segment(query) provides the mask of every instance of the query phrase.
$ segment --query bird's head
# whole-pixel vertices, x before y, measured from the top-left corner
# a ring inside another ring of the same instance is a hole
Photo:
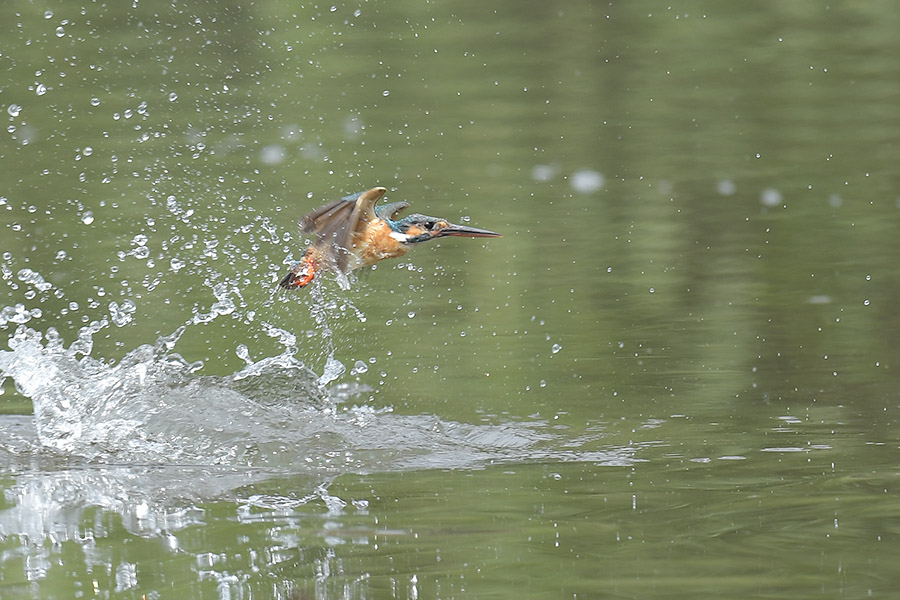
[[[501,237],[501,234],[488,230],[451,223],[445,219],[419,214],[412,214],[404,218],[390,223],[392,231],[391,236],[403,244],[411,245],[446,236],[469,237],[473,238],[484,237]]]

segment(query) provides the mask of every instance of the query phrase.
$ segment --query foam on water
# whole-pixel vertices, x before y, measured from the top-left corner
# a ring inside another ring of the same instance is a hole
[[[331,507],[345,504],[328,493],[329,483],[340,474],[429,469],[469,469],[495,463],[552,460],[618,465],[633,463],[636,448],[599,445],[600,433],[588,440],[562,440],[551,424],[540,420],[493,425],[458,423],[426,414],[401,416],[388,407],[373,407],[365,403],[372,390],[358,381],[367,364],[359,360],[350,371],[335,355],[334,322],[367,319],[342,292],[330,294],[326,285],[314,285],[299,304],[296,296],[270,297],[266,305],[244,298],[260,294],[250,286],[266,286],[261,270],[281,271],[282,266],[259,260],[242,273],[224,276],[204,261],[225,260],[229,269],[240,262],[241,250],[230,241],[202,244],[203,259],[178,259],[172,274],[189,277],[190,285],[170,293],[158,274],[144,277],[141,291],[111,269],[109,278],[123,286],[118,296],[95,284],[89,294],[66,291],[33,268],[17,269],[6,252],[0,265],[0,279],[10,290],[0,310],[0,331],[6,333],[8,350],[0,350],[0,388],[7,377],[33,405],[33,416],[0,416],[0,469],[16,476],[3,490],[7,508],[0,510],[0,540],[18,534],[36,579],[48,554],[41,540],[87,539],[82,518],[92,506],[115,512],[130,531],[147,536],[167,535],[203,519],[198,504],[218,498],[272,512],[319,500]],[[192,287],[212,297],[173,309],[190,311],[190,316],[170,334],[144,341],[131,336],[166,303]],[[201,361],[188,361],[179,351],[193,335],[206,341],[211,357],[237,356],[241,366],[217,375]],[[294,313],[300,304],[309,311],[313,329],[289,330],[272,323],[304,322]],[[135,236],[135,253],[119,259],[170,262],[138,250],[154,241]],[[262,221],[261,225],[274,247],[281,238]],[[214,346],[217,339],[232,339],[233,348]],[[117,358],[100,356],[113,344]],[[227,338],[215,337],[223,330],[238,333]],[[348,279],[330,282],[346,290]],[[185,220],[189,211],[172,211]]]
[[[292,355],[297,349],[288,346],[282,354],[249,362],[244,368],[227,377],[201,375],[201,362],[189,362],[172,350],[187,326],[183,326],[172,335],[159,338],[154,345],[139,345],[114,365],[90,356],[92,336],[109,324],[102,320],[82,329],[77,341],[66,347],[54,329],[48,329],[46,335],[21,324],[9,341],[10,351],[0,351],[0,372],[13,378],[18,391],[32,400],[39,443],[45,448],[90,459],[177,462],[183,460],[208,464],[253,464],[270,459],[265,449],[270,445],[281,446],[299,413],[312,410],[326,397],[316,375]]]
[[[489,461],[545,458],[554,438],[544,423],[519,423],[500,426],[472,425],[445,421],[430,415],[395,415],[392,410],[351,403],[370,388],[352,381],[342,381],[347,368],[330,353],[318,374],[297,358],[297,336],[265,322],[261,328],[282,347],[282,353],[253,360],[243,343],[234,351],[246,364],[227,376],[204,374],[202,361],[190,362],[175,351],[181,337],[192,327],[201,326],[233,310],[224,287],[213,289],[217,299],[209,313],[197,312],[191,320],[153,344],[140,344],[115,363],[92,356],[94,337],[112,324],[105,318],[82,327],[76,339],[67,346],[52,326],[43,333],[22,323],[8,341],[9,351],[0,351],[0,376],[12,378],[18,391],[32,400],[36,435],[31,445],[6,446],[5,452],[51,454],[101,463],[284,468],[326,473],[355,472],[402,468],[461,468]],[[323,337],[330,337],[331,330],[324,321],[327,305],[312,310],[317,313]]]
[[[0,472],[12,477],[2,490],[4,506],[0,512],[0,541],[18,540],[18,547],[0,556],[0,566],[23,560],[26,580],[38,581],[48,576],[63,541],[79,545],[102,566],[114,560],[95,551],[94,536],[104,537],[103,528],[90,527],[100,514],[112,514],[132,535],[157,539],[174,553],[181,552],[181,530],[204,526],[207,516],[203,507],[210,501],[233,501],[236,521],[281,518],[297,521],[305,503],[322,503],[331,515],[338,515],[349,503],[329,492],[333,480],[342,474],[437,469],[474,469],[493,464],[532,461],[586,461],[601,465],[631,465],[640,447],[612,447],[602,442],[600,433],[566,441],[547,421],[513,422],[497,425],[459,423],[427,414],[402,415],[364,403],[372,391],[356,378],[367,369],[357,363],[350,372],[335,356],[330,318],[366,319],[350,302],[329,297],[316,286],[305,300],[316,329],[305,332],[304,343],[315,340],[326,349],[318,373],[298,358],[298,335],[265,321],[245,318],[249,312],[236,285],[222,281],[210,286],[214,299],[206,310],[195,307],[191,318],[172,333],[149,343],[129,343],[122,358],[115,361],[96,356],[95,341],[113,331],[119,340],[140,314],[128,299],[108,303],[108,315],[83,325],[69,344],[53,326],[37,329],[54,315],[24,303],[0,309],[10,350],[0,350],[0,379],[11,378],[19,392],[31,399],[34,416],[0,416]],[[188,361],[175,350],[193,332],[207,332],[212,324],[237,324],[242,334],[233,351],[243,364],[228,375],[209,374],[202,361]],[[273,339],[277,350],[255,358],[245,343],[260,338]],[[66,305],[71,309],[92,303],[87,298]],[[27,272],[24,276],[34,285],[40,279]]]

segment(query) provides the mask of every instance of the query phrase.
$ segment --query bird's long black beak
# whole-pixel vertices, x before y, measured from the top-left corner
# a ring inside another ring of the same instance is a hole
[[[440,236],[453,236],[479,238],[484,237],[503,237],[499,233],[484,229],[454,224],[451,223],[449,226],[440,230]]]

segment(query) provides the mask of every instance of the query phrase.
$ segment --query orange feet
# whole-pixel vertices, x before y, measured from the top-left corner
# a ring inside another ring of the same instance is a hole
[[[304,256],[279,283],[279,287],[291,289],[301,288],[307,285],[314,279],[316,271],[315,267],[305,254]]]

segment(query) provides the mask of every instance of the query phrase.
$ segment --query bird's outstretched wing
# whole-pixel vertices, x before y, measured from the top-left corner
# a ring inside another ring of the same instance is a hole
[[[299,222],[303,232],[316,234],[317,240],[313,243],[319,255],[338,271],[346,271],[354,241],[354,236],[363,232],[370,221],[377,217],[373,206],[386,192],[385,187],[375,187],[359,194],[348,196],[319,208],[302,217]]]
[[[397,202],[379,205],[374,208],[375,213],[379,218],[395,220],[400,212],[409,207],[409,203],[404,201]]]

